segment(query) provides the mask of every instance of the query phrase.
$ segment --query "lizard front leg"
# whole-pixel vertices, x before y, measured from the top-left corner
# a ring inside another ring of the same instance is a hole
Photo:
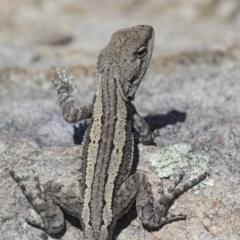
[[[64,119],[68,122],[73,123],[75,123],[79,121],[84,119],[89,118],[92,116],[92,104],[79,108],[75,107],[74,99],[72,94],[74,89],[75,89],[75,86],[73,86],[73,77],[72,73],[68,79],[68,77],[65,68],[62,68],[62,74],[57,67],[52,67],[55,69],[59,82],[60,80],[59,84],[55,79],[52,79],[52,80],[57,88],[58,93],[60,102],[60,105]]]
[[[135,106],[132,104],[131,103],[133,119],[134,129],[140,134],[140,138],[139,140],[142,144],[147,145],[151,144],[153,142],[152,131],[151,129],[144,119],[140,116],[136,110]]]
[[[164,194],[161,189],[159,192],[159,196],[157,200],[154,199],[150,184],[148,183],[148,179],[144,174],[136,173],[129,177],[122,185],[116,195],[114,199],[113,206],[113,216],[117,216],[118,219],[128,212],[135,199],[136,201],[137,213],[141,221],[144,226],[150,229],[158,228],[170,221],[177,219],[185,219],[186,217],[182,215],[167,218],[168,211],[172,204],[174,200],[189,189],[196,185],[206,178],[207,174],[205,173],[177,188],[177,186],[183,178],[184,173],[182,171],[175,179],[172,185],[171,185]]]
[[[44,192],[42,192],[40,186],[38,177],[32,169],[28,174],[29,176],[33,176],[33,180],[35,181],[35,187],[36,193],[34,194],[28,190],[26,186],[23,182],[23,179],[12,170],[10,170],[9,173],[17,183],[28,200],[40,217],[41,221],[26,219],[28,223],[42,229],[50,235],[59,233],[64,229],[65,223],[64,215],[61,209],[62,209],[71,215],[79,219],[80,219],[82,207],[82,199],[62,184],[58,182],[51,181],[47,182],[44,186]]]

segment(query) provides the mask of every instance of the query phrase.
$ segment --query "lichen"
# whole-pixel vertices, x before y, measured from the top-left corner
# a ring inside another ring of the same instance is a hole
[[[159,177],[162,178],[167,178],[173,175],[176,171],[180,169],[183,171],[188,169],[190,176],[190,180],[196,177],[200,174],[205,172],[209,172],[208,164],[209,162],[209,157],[198,153],[194,153],[191,146],[186,144],[175,144],[164,149],[157,153],[154,153],[150,156],[149,160],[154,167],[155,167]],[[214,186],[214,179],[210,179],[209,177],[193,189],[203,189],[206,185],[210,186]],[[197,190],[196,193],[197,195]]]

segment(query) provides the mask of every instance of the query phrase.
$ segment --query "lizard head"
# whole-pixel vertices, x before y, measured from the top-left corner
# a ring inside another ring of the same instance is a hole
[[[136,91],[142,79],[145,74],[152,54],[154,41],[154,31],[152,27],[147,25],[139,25],[134,27],[122,29],[115,32],[112,36],[109,43],[101,52],[99,56],[98,63],[98,72],[103,74],[105,77],[112,78],[116,79],[122,91],[124,99],[129,100],[133,100]]]

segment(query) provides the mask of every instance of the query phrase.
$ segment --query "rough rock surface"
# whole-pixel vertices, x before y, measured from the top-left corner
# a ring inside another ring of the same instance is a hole
[[[139,159],[138,170],[147,174],[156,194],[159,177],[172,175],[174,169],[173,162],[183,162],[187,180],[200,165],[209,170],[210,176],[199,189],[189,191],[178,199],[170,210],[173,214],[183,213],[187,215],[187,220],[174,222],[166,225],[156,231],[149,232],[142,227],[134,210],[120,221],[115,232],[116,239],[172,239],[207,239],[235,240],[240,239],[240,79],[240,5],[238,1],[230,0],[217,0],[199,1],[195,0],[127,1],[73,1],[13,0],[0,2],[0,45],[1,49],[0,66],[0,240],[31,239],[57,239],[46,235],[44,232],[26,224],[24,217],[34,214],[32,208],[5,169],[12,168],[19,172],[23,172],[27,169],[34,169],[40,177],[41,184],[58,177],[77,192],[76,169],[81,151],[81,138],[86,128],[86,122],[74,126],[65,122],[61,115],[56,91],[51,80],[53,73],[51,65],[64,66],[75,75],[75,98],[80,107],[91,101],[96,87],[94,77],[96,60],[99,52],[105,46],[113,32],[121,28],[128,27],[138,24],[149,24],[153,26],[156,33],[154,54],[148,71],[137,93],[135,103],[137,109],[160,135],[155,140],[156,146],[144,146],[139,144]],[[81,239],[82,234],[78,221],[68,217],[65,233],[57,237],[64,240]],[[166,177],[163,181],[164,189],[170,183]],[[169,169],[162,162],[172,160]]]

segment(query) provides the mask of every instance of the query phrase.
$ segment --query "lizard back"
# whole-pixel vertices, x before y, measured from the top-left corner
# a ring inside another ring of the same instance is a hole
[[[83,174],[85,179],[84,203],[82,213],[82,220],[86,227],[91,226],[96,232],[100,231],[101,227],[108,226],[112,220],[112,201],[114,192],[116,192],[120,186],[129,175],[132,162],[133,150],[132,122],[130,112],[130,107],[126,101],[122,97],[121,89],[118,88],[116,80],[112,79],[109,80],[103,79],[97,92],[93,110],[92,123],[86,137],[87,146],[84,146],[84,157],[87,158],[82,160],[86,162],[86,170]]]

